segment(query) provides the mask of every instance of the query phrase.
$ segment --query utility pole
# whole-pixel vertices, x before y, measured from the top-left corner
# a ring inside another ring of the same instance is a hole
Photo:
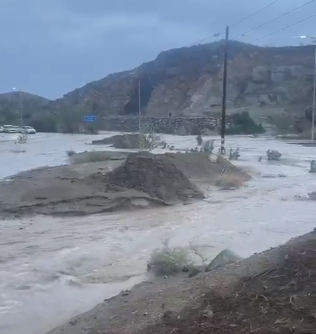
[[[314,147],[315,127],[315,123],[316,103],[316,46],[315,44],[314,53],[314,68],[313,81],[313,85],[312,112],[312,116],[311,135],[311,142]],[[313,36],[307,35],[303,35],[294,37],[291,38],[296,38],[305,39],[310,38],[313,43],[316,43],[316,37],[314,34]]]
[[[15,91],[18,95],[19,106],[20,118],[20,125],[22,128],[23,124],[23,106],[22,97],[22,93],[21,89],[18,89],[18,90],[14,87],[13,86],[13,91]]]
[[[20,115],[20,125],[22,128],[23,124],[23,110],[22,97],[22,93],[20,89],[19,91],[19,99]]]
[[[140,134],[141,132],[141,79],[139,79],[138,82],[138,130]]]
[[[223,156],[225,153],[225,142],[226,122],[226,105],[227,85],[227,72],[228,52],[229,31],[229,27],[227,25],[226,30],[225,44],[224,51],[224,59],[223,78],[222,99],[222,111],[221,132],[221,147],[220,151]]]
[[[315,125],[315,121],[316,103],[316,47],[315,45],[314,58],[314,73],[313,90],[313,96],[312,113],[312,131],[311,136],[312,142],[314,145],[314,139]]]

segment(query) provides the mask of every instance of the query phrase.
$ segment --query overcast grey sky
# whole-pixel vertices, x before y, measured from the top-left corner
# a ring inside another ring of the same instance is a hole
[[[57,98],[69,91],[101,78],[110,73],[133,68],[144,62],[155,58],[160,51],[191,44],[224,29],[226,24],[231,25],[273,1],[273,0],[64,0],[0,0],[0,20],[1,56],[0,69],[1,73],[0,92],[10,91],[14,87],[50,98]],[[233,37],[311,0],[279,0],[276,4],[236,26],[230,31]],[[249,43],[258,38],[316,13],[316,0],[303,8],[249,33],[248,37],[237,37]],[[261,40],[260,44],[273,46],[289,44],[299,44],[291,36],[306,34],[316,34],[316,17],[296,26]]]

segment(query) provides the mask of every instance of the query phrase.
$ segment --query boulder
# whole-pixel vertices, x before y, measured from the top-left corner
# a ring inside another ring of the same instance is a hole
[[[308,194],[308,198],[311,200],[316,201],[316,192],[314,191]]]
[[[219,253],[209,264],[204,271],[207,272],[211,271],[217,268],[233,262],[239,261],[243,258],[241,257],[232,251],[228,249],[225,249]]]
[[[200,273],[202,273],[204,270],[205,269],[201,266],[195,266],[197,267],[192,267],[190,270],[188,277],[189,278],[190,278],[194,277]]]

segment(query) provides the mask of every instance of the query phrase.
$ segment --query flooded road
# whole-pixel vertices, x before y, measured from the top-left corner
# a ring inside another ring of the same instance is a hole
[[[306,197],[308,192],[316,190],[316,177],[308,173],[310,160],[316,157],[316,149],[283,143],[267,138],[230,137],[227,142],[227,149],[240,147],[241,158],[237,164],[251,170],[254,178],[246,187],[232,192],[218,191],[209,191],[206,200],[190,205],[111,214],[66,219],[41,217],[10,221],[0,221],[0,334],[42,334],[79,313],[86,311],[104,299],[142,280],[146,269],[146,263],[153,249],[160,247],[167,237],[171,246],[187,246],[191,241],[195,245],[208,246],[210,258],[224,248],[229,248],[245,257],[284,242],[292,237],[311,231],[315,226],[316,202],[298,201],[295,196]],[[59,165],[67,162],[65,151],[72,149],[78,152],[93,149],[104,150],[104,147],[93,147],[85,145],[100,136],[48,134],[36,134],[24,145],[15,145],[12,138],[0,136],[0,153],[5,163],[0,166],[0,179],[26,169],[49,165]],[[197,145],[194,137],[161,136],[170,144],[179,149],[189,149]],[[266,162],[266,149],[277,149],[283,154],[281,162]],[[286,178],[261,178],[262,174],[281,174],[286,174]],[[13,153],[17,148],[25,150],[25,153]],[[263,157],[262,162],[258,162],[259,155]],[[218,147],[220,139],[214,143]]]

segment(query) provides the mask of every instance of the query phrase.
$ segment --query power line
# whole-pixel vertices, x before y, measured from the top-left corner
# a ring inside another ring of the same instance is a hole
[[[233,27],[245,21],[258,13],[280,1],[281,0],[274,0],[274,1],[270,3],[256,11],[249,15],[238,21],[229,27]],[[202,43],[213,38],[216,38],[220,36],[224,35],[225,31],[224,29],[223,31],[219,33],[219,32],[207,37],[190,44],[186,45],[186,47]],[[314,1],[316,0],[311,0]]]
[[[313,15],[312,15],[304,19],[289,25],[280,29],[270,33],[266,35],[261,37],[254,40],[254,42],[258,41],[262,39],[270,36],[277,33],[289,28],[305,21],[314,17],[316,17],[316,14],[315,14]]]
[[[308,2],[291,10],[276,17],[257,26],[252,28],[245,32],[241,34],[238,34],[244,36],[250,32],[257,29],[262,27],[287,15],[313,2],[315,2],[315,0],[312,0]]]
[[[255,12],[242,19],[239,21],[238,21],[232,25],[230,26],[233,27],[241,23],[250,18],[258,13],[271,6],[278,2],[280,0],[274,0],[274,1],[258,10]]]
[[[295,8],[274,18],[259,25],[250,29],[244,33],[242,34],[237,34],[240,35],[244,35],[263,26],[267,25],[267,24],[277,20],[313,2],[316,0],[312,0]],[[316,14],[294,23],[261,37],[254,40],[254,42],[258,41],[262,39],[270,36],[291,27],[296,25],[316,16]],[[278,2],[280,0],[274,0],[274,1],[270,3],[258,10],[249,15],[230,26],[233,27],[245,21],[258,13],[271,6]],[[211,39],[220,37],[220,36],[224,35],[225,31],[223,31],[219,33],[216,33],[210,36],[197,41],[193,43],[186,45],[187,47],[190,46],[202,43],[206,41]]]
[[[220,33],[216,33],[210,36],[194,42],[195,43],[191,43],[185,46],[187,47],[197,44],[199,44],[208,40],[213,39],[211,38],[216,38],[224,34],[224,31]]]

